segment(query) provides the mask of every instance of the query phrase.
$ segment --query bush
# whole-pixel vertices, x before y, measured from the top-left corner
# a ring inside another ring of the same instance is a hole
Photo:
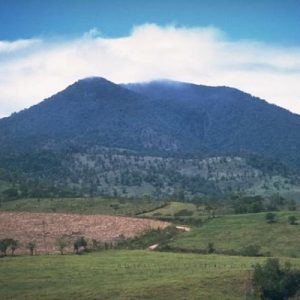
[[[186,209],[183,209],[175,213],[174,214],[175,217],[186,216],[191,216],[195,213],[194,212]]]
[[[75,253],[78,254],[80,253],[80,250],[82,247],[85,252],[87,247],[87,241],[83,238],[85,237],[81,237],[74,241],[74,245],[73,243]]]
[[[295,216],[289,216],[288,219],[290,225],[297,225],[298,224],[297,221],[297,217]]]
[[[6,256],[8,247],[9,247],[9,239],[4,239],[0,240],[0,251],[2,255]]]
[[[300,288],[300,271],[296,270],[292,270],[290,264],[286,264],[284,268],[280,268],[278,259],[269,258],[264,265],[257,264],[254,268],[254,274],[253,272],[252,282],[255,289],[259,294],[261,299],[281,300],[288,299],[294,296]]]
[[[274,213],[270,212],[265,215],[265,220],[266,218],[267,223],[272,223],[276,222],[276,215]]]
[[[258,256],[262,255],[260,253],[261,247],[258,245],[249,245],[244,247],[240,250],[240,254],[243,256]]]
[[[214,243],[213,242],[209,242],[207,248],[207,252],[210,254],[214,253],[216,249],[214,247]]]

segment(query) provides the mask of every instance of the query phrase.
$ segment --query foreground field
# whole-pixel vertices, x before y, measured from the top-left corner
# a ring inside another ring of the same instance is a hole
[[[208,244],[212,242],[217,250],[239,250],[246,246],[253,245],[261,246],[261,251],[270,255],[279,256],[300,257],[300,225],[289,225],[288,217],[292,215],[300,220],[300,211],[294,211],[292,212],[275,212],[276,218],[276,222],[272,223],[267,223],[265,218],[266,213],[234,215],[224,215],[210,220],[199,227],[193,227],[190,232],[178,235],[176,239],[170,243],[173,246],[188,249],[206,249]]]
[[[56,242],[57,238],[64,236],[69,238],[70,242],[79,237],[83,236],[90,241],[93,240],[104,242],[109,242],[114,240],[121,236],[126,238],[131,237],[147,229],[154,228],[165,228],[169,223],[154,220],[112,216],[98,215],[82,215],[70,214],[48,213],[26,213],[0,212],[0,239],[8,238],[12,238],[19,241],[20,245],[16,252],[23,253],[26,251],[25,247],[26,243],[33,241],[36,243],[36,247],[37,253],[54,253],[59,251]],[[65,250],[72,251],[72,243],[70,243],[70,247]]]
[[[120,251],[111,250],[79,256],[73,255],[60,256],[8,257],[0,259],[0,299],[43,299],[47,300],[60,299],[164,299],[244,299],[249,291],[249,278],[252,265],[258,262],[262,262],[264,258],[253,258],[207,255],[165,253],[142,251]],[[295,267],[300,267],[300,259],[289,259]]]

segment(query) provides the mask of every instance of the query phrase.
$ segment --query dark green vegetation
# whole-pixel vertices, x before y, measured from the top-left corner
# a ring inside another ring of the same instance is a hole
[[[289,299],[294,296],[300,288],[300,271],[291,268],[291,263],[286,263],[284,267],[285,268],[281,268],[278,259],[272,259],[268,259],[264,265],[257,264],[255,267],[253,277],[253,284],[261,298],[263,299],[282,300]]]
[[[18,247],[18,241],[10,238],[7,238],[0,240],[0,255],[6,256],[8,251],[10,251],[12,256],[13,256],[15,251]]]
[[[73,255],[44,256],[5,258],[0,260],[0,276],[1,288],[0,299],[53,299],[169,299],[226,299],[230,300],[242,299],[248,294],[251,284],[250,271],[254,264],[264,262],[263,258],[254,258],[206,255],[183,254],[142,251],[118,251],[111,250],[79,256]],[[291,259],[293,266],[300,267],[300,261],[295,259]]]
[[[164,202],[150,199],[127,199],[105,198],[39,198],[37,199],[25,199],[6,201],[1,202],[0,210],[5,211],[12,211],[19,212],[17,211],[38,212],[57,212],[87,214],[100,214],[117,215],[132,216],[159,208],[165,204]]]
[[[232,192],[242,191],[249,194],[272,194],[276,191],[291,197],[300,194],[299,181],[300,138],[300,117],[235,89],[224,87],[210,87],[166,81],[137,85],[117,85],[101,78],[90,78],[79,81],[39,104],[21,112],[0,120],[0,194],[2,199],[11,199],[33,197],[68,197],[109,195],[127,197],[149,195],[158,198],[167,198],[171,196],[178,200],[190,199],[195,196],[204,195],[223,196]]]

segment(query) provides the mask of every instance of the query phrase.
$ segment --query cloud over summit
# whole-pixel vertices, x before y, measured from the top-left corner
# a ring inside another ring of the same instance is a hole
[[[201,28],[186,28],[171,26],[161,27],[154,24],[145,24],[134,28],[129,36],[117,38],[104,38],[95,28],[78,38],[70,40],[54,40],[40,39],[22,40],[10,42],[0,40],[0,117],[30,106],[59,91],[80,78],[92,76],[101,76],[118,83],[127,82],[145,81],[164,78],[209,85],[225,85],[238,88],[300,114],[300,48],[292,48],[266,44],[258,41],[233,41],[227,38],[225,33],[213,27]]]

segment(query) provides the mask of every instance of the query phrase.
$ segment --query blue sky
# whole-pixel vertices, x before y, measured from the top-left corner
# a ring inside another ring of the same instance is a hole
[[[0,40],[11,40],[41,36],[55,36],[59,35],[70,36],[79,35],[95,27],[99,29],[104,36],[108,37],[125,36],[129,34],[133,26],[148,23],[154,23],[160,25],[174,24],[178,26],[199,27],[214,26],[223,30],[231,39],[252,39],[275,43],[295,45],[300,44],[300,0],[188,0],[184,1],[178,0],[105,0],[53,0],[49,1],[37,0],[0,0]]]
[[[37,103],[64,88],[78,79],[90,76],[102,76],[117,83],[143,81],[164,78],[215,86],[222,85],[235,87],[299,114],[300,108],[300,0],[218,0],[212,1],[188,0],[184,1],[168,0],[112,0],[108,1],[94,0],[0,0],[0,118]]]

